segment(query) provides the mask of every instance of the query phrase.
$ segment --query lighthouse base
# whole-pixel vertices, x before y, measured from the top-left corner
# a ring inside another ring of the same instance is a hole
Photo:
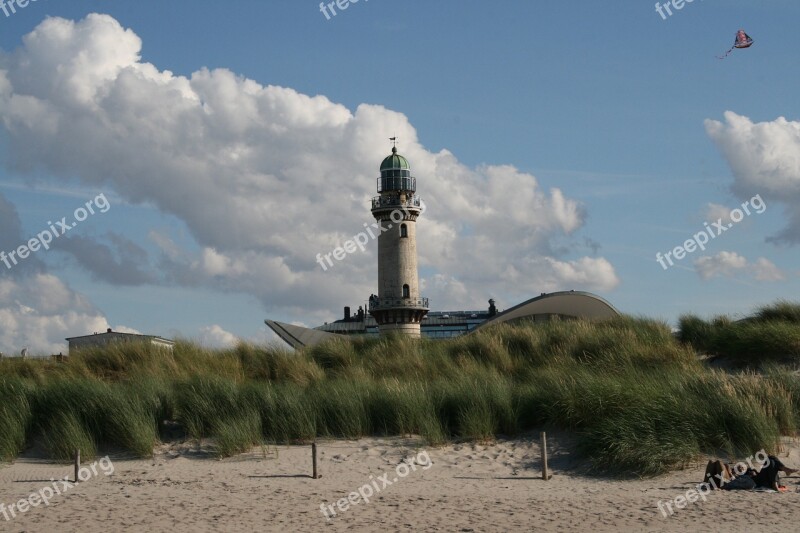
[[[400,334],[415,338],[420,338],[421,335],[420,330],[420,323],[392,323],[390,324],[380,324],[378,327],[380,335]]]

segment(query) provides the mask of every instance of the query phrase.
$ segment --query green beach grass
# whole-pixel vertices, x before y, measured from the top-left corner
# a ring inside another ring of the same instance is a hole
[[[543,323],[502,324],[452,340],[416,340],[403,337],[337,340],[296,352],[244,344],[228,350],[209,350],[181,340],[170,353],[146,345],[124,344],[80,352],[65,362],[0,359],[0,460],[9,461],[37,442],[54,458],[67,461],[76,447],[88,458],[107,448],[143,457],[151,455],[155,445],[167,436],[166,427],[178,425],[189,439],[206,440],[218,456],[229,456],[263,444],[308,442],[318,437],[350,438],[420,434],[431,446],[462,439],[485,441],[547,428],[568,431],[577,436],[579,453],[599,473],[621,476],[651,476],[679,467],[707,453],[747,456],[762,448],[774,451],[782,435],[794,435],[800,419],[800,380],[789,362],[800,355],[800,306],[783,302],[759,310],[752,319],[736,322],[723,317],[707,320],[684,315],[677,336],[662,322],[626,316],[602,323],[559,320]],[[712,354],[748,368],[730,371],[711,367],[699,354]]]
[[[800,366],[800,305],[782,301],[770,306],[762,307],[751,317],[736,322],[725,316],[716,317],[710,320],[705,320],[693,315],[682,315],[679,322],[681,340],[692,345],[696,350],[713,356],[722,357],[727,361],[740,367],[759,368],[765,364],[779,362],[791,366]]]

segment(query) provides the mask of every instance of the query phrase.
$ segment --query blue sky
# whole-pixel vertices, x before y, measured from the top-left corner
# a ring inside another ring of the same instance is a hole
[[[43,352],[57,349],[64,336],[86,334],[106,326],[225,345],[237,338],[265,341],[264,317],[313,326],[339,317],[343,305],[361,305],[378,282],[374,243],[324,273],[313,260],[363,229],[379,165],[396,133],[418,179],[418,191],[429,207],[419,224],[420,274],[434,309],[483,308],[492,296],[503,309],[545,291],[580,289],[600,294],[622,311],[675,321],[681,313],[742,315],[763,304],[799,293],[800,153],[795,36],[800,4],[786,0],[760,2],[696,0],[664,20],[649,1],[487,2],[361,0],[327,20],[316,1],[202,1],[165,3],[37,0],[7,17],[0,14],[0,181],[0,243],[7,252],[101,193],[112,207],[76,225],[54,250],[36,252],[26,264],[0,272],[0,351],[11,352],[26,344]],[[757,194],[766,206],[665,271],[656,259]],[[718,61],[743,27],[756,44]]]

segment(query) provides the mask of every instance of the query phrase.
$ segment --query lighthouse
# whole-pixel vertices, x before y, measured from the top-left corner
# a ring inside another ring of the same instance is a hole
[[[417,264],[416,233],[416,221],[422,211],[422,202],[416,191],[416,179],[411,174],[411,169],[407,159],[398,153],[395,144],[391,154],[384,159],[380,167],[380,176],[377,180],[377,191],[380,195],[373,198],[371,211],[379,226],[378,247],[378,294],[370,297],[369,312],[376,320],[380,334],[385,335],[394,332],[420,338],[420,322],[429,310],[428,299],[420,297]]]

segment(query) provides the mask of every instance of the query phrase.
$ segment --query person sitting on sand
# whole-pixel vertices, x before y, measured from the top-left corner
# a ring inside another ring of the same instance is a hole
[[[745,472],[741,473],[737,473],[734,477],[723,486],[721,487],[725,490],[752,490],[756,487],[755,478],[756,473],[752,468],[747,468]]]
[[[785,466],[777,457],[770,455],[768,457],[769,462],[756,474],[754,479],[757,487],[761,487],[779,491],[787,490],[779,484],[779,473],[782,472],[791,475],[798,471]]]

